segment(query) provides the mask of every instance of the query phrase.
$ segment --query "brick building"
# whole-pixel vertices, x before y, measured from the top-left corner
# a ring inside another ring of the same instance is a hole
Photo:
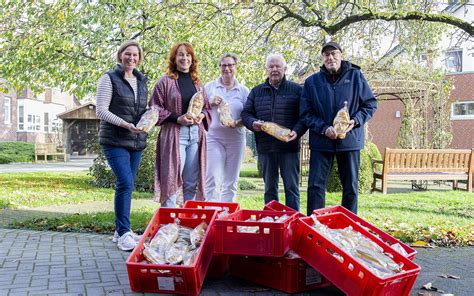
[[[67,110],[69,110],[79,105],[79,103],[73,96],[54,88],[46,87],[42,93],[37,94],[26,88],[20,95],[9,89],[4,81],[1,89],[5,92],[3,94],[0,90],[0,141],[14,141],[37,142],[46,143],[61,139],[62,127],[62,123],[57,115]]]

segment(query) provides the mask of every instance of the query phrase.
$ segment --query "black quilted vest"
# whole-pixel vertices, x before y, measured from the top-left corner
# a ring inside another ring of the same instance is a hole
[[[134,92],[130,84],[124,79],[121,65],[118,65],[114,70],[107,72],[110,78],[112,85],[112,99],[109,107],[109,111],[126,121],[136,125],[145,111],[146,111],[148,94],[147,78],[135,68],[132,73],[137,77],[137,102],[135,102]],[[134,134],[126,129],[101,120],[99,134],[100,144],[116,146],[122,147],[133,150],[141,150],[145,148],[147,135],[146,133]]]

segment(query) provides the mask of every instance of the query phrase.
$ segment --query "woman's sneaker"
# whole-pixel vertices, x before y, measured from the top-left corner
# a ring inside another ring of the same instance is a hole
[[[140,241],[141,237],[141,235],[139,235],[130,230],[131,234],[132,233],[134,240],[138,243]],[[115,231],[112,240],[113,243],[117,243],[118,241],[119,235],[117,231]]]
[[[129,231],[130,232],[127,232],[118,238],[117,243],[118,248],[124,251],[129,251],[133,250],[136,246],[137,245],[137,241],[134,239],[134,235],[133,232]]]

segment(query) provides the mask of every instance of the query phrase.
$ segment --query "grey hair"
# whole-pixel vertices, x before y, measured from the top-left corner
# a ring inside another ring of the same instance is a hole
[[[267,69],[269,65],[271,60],[276,59],[278,59],[282,61],[285,68],[287,66],[285,59],[282,54],[277,53],[273,53],[268,55],[267,54],[265,66]]]
[[[237,55],[233,53],[225,53],[223,54],[222,54],[218,61],[218,65],[220,66],[223,60],[228,57],[232,58],[234,61],[236,65],[238,61]]]

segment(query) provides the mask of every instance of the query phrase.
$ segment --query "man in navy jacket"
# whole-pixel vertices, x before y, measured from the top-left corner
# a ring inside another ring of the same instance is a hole
[[[377,107],[376,99],[358,66],[342,59],[342,49],[335,41],[324,44],[321,51],[323,63],[319,72],[312,75],[305,82],[301,98],[300,116],[310,131],[310,173],[309,171],[307,214],[311,214],[313,210],[325,207],[325,192],[334,157],[336,157],[341,182],[343,187],[342,206],[357,214],[358,194],[358,174],[360,166],[360,150],[364,148],[364,125],[373,115]],[[336,130],[333,125],[333,121],[337,113],[344,105],[344,101],[348,101],[348,108],[350,119],[345,139],[338,139]]]
[[[282,176],[285,191],[286,205],[298,211],[300,206],[299,177],[299,164],[300,138],[307,130],[299,117],[299,111],[302,86],[285,79],[286,63],[282,55],[278,54],[272,54],[267,57],[266,64],[266,72],[268,77],[265,82],[253,88],[250,93],[241,115],[244,125],[255,133],[259,164],[262,170],[265,187],[264,201],[267,203],[273,200],[278,200],[278,194],[279,172]],[[288,142],[281,141],[267,134],[260,129],[265,121],[277,123],[291,130]]]

